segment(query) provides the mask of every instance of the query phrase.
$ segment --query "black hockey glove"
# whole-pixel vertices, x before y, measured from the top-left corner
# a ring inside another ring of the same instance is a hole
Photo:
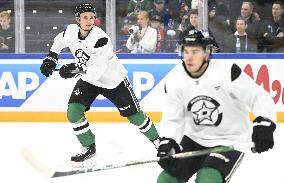
[[[161,137],[159,148],[158,146],[158,151],[157,156],[163,158],[163,157],[167,157],[177,153],[179,153],[181,152],[181,148],[180,147],[176,142],[174,139],[163,137],[162,139]],[[171,165],[173,162],[173,158],[169,158],[165,159],[162,159],[158,162],[161,167],[165,169],[167,167],[171,166]]]
[[[60,69],[59,73],[62,78],[66,78],[65,79],[74,77],[78,75],[78,73],[73,73],[80,70],[83,70],[77,66],[76,63],[71,63],[69,64],[63,65]]]
[[[276,128],[276,124],[272,121],[266,118],[259,116],[253,121],[254,123],[253,131],[252,136],[252,140],[255,144],[255,146],[254,151],[259,153],[267,151],[270,149],[272,149],[274,145],[273,134]]]
[[[40,68],[42,74],[46,76],[46,77],[50,77],[48,76],[52,75],[53,71],[56,67],[56,65],[58,62],[58,55],[55,53],[50,51],[48,55],[43,59],[43,62]]]

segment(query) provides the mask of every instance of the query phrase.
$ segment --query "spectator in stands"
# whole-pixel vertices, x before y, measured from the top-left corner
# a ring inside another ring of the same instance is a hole
[[[162,52],[164,48],[165,32],[164,24],[162,19],[163,18],[158,15],[153,15],[151,18],[151,26],[157,30],[157,43],[155,52]]]
[[[124,18],[123,23],[123,24],[118,35],[117,36],[117,42],[116,49],[116,53],[128,53],[129,51],[127,47],[126,46],[126,41],[128,40],[129,36],[129,28],[135,25],[136,23],[136,18],[134,17],[128,16]]]
[[[151,9],[149,13],[151,18],[152,17],[155,15],[157,15],[161,17],[163,21],[165,28],[168,25],[169,21],[170,18],[171,20],[171,16],[168,10],[165,5],[165,0],[154,0],[154,8]]]
[[[138,13],[141,11],[149,11],[151,9],[152,5],[152,0],[129,0],[127,11],[127,16],[132,16],[137,17]]]
[[[181,11],[181,1],[183,0],[170,0],[167,4],[167,6],[171,15],[173,19],[180,22],[181,17],[183,16],[184,12]]]
[[[182,17],[186,14],[192,9],[197,9],[198,7],[198,0],[171,0],[166,3],[168,6],[169,11],[172,16],[172,18],[176,21],[181,22]],[[208,0],[208,5],[211,6],[215,5],[216,7],[217,1],[215,0]]]
[[[244,1],[242,4],[241,11],[241,16],[247,20],[250,18],[253,18],[258,21],[260,20],[260,18],[258,14],[259,13],[252,11],[254,10],[254,6],[253,6],[252,2],[248,1]]]
[[[186,13],[190,11],[192,9],[198,9],[198,6],[199,0],[181,0],[179,1],[180,3],[180,11],[182,14],[182,16]],[[209,8],[211,6],[216,6],[217,3],[216,0],[208,0],[208,4]]]
[[[166,34],[165,35],[165,39],[163,48],[163,52],[171,53],[172,52],[177,52],[177,45],[179,40],[178,33],[177,35],[179,23],[173,19],[170,19],[168,25],[165,29]]]
[[[180,25],[179,28],[180,31],[183,32],[187,29],[191,29],[193,28],[198,29],[198,11],[195,9],[191,9],[187,15],[186,13],[183,17]]]
[[[224,48],[224,52],[256,52],[257,50],[256,43],[247,36],[246,30],[248,26],[246,20],[242,17],[238,17],[235,24],[236,28],[236,32],[233,34],[229,36],[231,37],[226,38],[226,45]]]
[[[241,14],[240,16],[244,18],[246,20],[247,26],[248,26],[246,31],[248,35],[251,39],[256,39],[257,37],[258,32],[260,25],[260,18],[257,12],[253,12],[254,8],[252,3],[248,1],[244,1],[242,4],[241,9]],[[234,23],[236,21],[234,20],[229,22],[231,26],[233,31],[236,31]]]
[[[219,13],[222,9],[221,10],[216,7],[214,5],[208,7],[209,11],[208,16],[208,28],[210,29],[210,33],[214,36],[215,40],[217,43],[219,47],[221,52],[223,52],[225,49],[226,43],[224,38],[230,36],[232,33],[226,21],[227,19],[226,13],[222,12],[223,13]]]
[[[151,53],[155,52],[157,43],[157,30],[153,28],[150,26],[150,22],[149,13],[145,11],[140,11],[137,17],[137,22],[138,26],[134,26],[129,29],[133,30],[129,32],[131,32],[131,34],[127,41],[126,45],[129,50],[131,50],[131,53]]]
[[[266,19],[261,27],[260,32],[260,39],[261,37],[259,44],[260,51],[264,51],[265,48],[267,52],[283,52],[284,50],[284,4],[280,1],[275,1],[272,6],[272,18],[268,19]]]
[[[14,30],[14,26],[13,28],[11,24],[11,20],[10,13],[7,11],[4,11],[0,12],[0,23],[1,27],[0,30],[0,35],[3,39],[1,40],[0,49],[1,52],[14,52],[15,50],[15,42],[14,35],[15,37]]]
[[[197,9],[191,9],[189,13],[189,24],[186,23],[187,20],[188,19],[186,15],[186,20],[184,17],[179,27],[179,32],[180,30],[179,36],[179,40],[183,40],[184,36],[188,35],[188,31],[193,30],[198,30],[198,13]],[[220,50],[218,45],[215,40],[214,36],[212,35],[210,30],[208,30],[208,32],[203,34],[208,34],[203,36],[208,37],[210,38],[208,39],[210,43],[207,44],[213,44],[213,52],[219,52]]]

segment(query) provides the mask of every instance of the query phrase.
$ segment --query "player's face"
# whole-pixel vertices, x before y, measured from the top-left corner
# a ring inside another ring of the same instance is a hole
[[[283,11],[283,10],[279,4],[273,4],[272,9],[272,14],[274,17],[278,17],[282,15]]]
[[[95,18],[95,14],[92,12],[84,12],[86,13],[81,13],[80,16],[81,17],[76,19],[82,29],[88,31],[92,29],[94,25]]]
[[[188,71],[189,72],[193,74],[200,70],[200,68],[205,60],[207,60],[206,55],[202,47],[197,46],[195,47],[190,47],[186,46],[188,47],[184,47],[183,55],[186,68]]]

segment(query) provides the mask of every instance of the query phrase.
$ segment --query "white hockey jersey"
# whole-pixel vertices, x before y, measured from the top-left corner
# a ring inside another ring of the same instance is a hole
[[[78,63],[86,72],[86,74],[83,74],[81,78],[83,80],[97,86],[110,89],[114,88],[120,84],[127,75],[127,72],[123,65],[119,63],[118,59],[113,52],[113,46],[109,37],[103,30],[98,27],[94,26],[87,37],[83,40],[79,39],[78,32],[79,34],[79,26],[75,24],[71,24],[67,26],[66,30],[60,33],[55,37],[54,42],[50,50],[51,51],[59,54],[63,48],[68,47],[76,59]],[[105,41],[107,37],[107,43],[102,46],[97,44],[100,39]]]
[[[218,145],[231,145],[251,141],[251,133],[248,114],[250,110],[256,116],[262,116],[275,121],[274,103],[271,96],[259,86],[235,64],[229,63],[217,63],[212,61],[203,75],[198,78],[192,78],[185,68],[184,64],[179,64],[171,71],[166,79],[165,88],[165,102],[162,120],[161,133],[161,137],[168,137],[180,142],[183,135],[187,136],[196,142],[206,147],[212,147]]]

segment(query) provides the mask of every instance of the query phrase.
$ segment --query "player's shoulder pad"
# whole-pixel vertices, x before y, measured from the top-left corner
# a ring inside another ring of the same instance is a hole
[[[99,48],[105,46],[108,42],[108,38],[104,37],[99,39],[98,39],[94,47],[95,48]]]
[[[231,68],[231,81],[233,81],[237,79],[241,74],[242,72],[241,68],[236,64],[234,63]]]
[[[74,34],[72,33],[77,33],[79,29],[78,25],[76,24],[69,24],[69,26],[68,24],[63,32],[63,37],[73,36],[72,35]]]
[[[73,29],[77,30],[79,29],[79,28],[77,24],[70,24],[66,26],[66,30],[75,30]]]
[[[173,91],[175,91],[180,88],[182,88],[182,86],[184,83],[182,82],[183,81],[184,75],[185,73],[183,72],[184,68],[183,68],[182,64],[177,64],[167,75],[165,79],[164,90],[165,93],[169,93]],[[177,80],[182,81],[180,82],[177,82]]]

